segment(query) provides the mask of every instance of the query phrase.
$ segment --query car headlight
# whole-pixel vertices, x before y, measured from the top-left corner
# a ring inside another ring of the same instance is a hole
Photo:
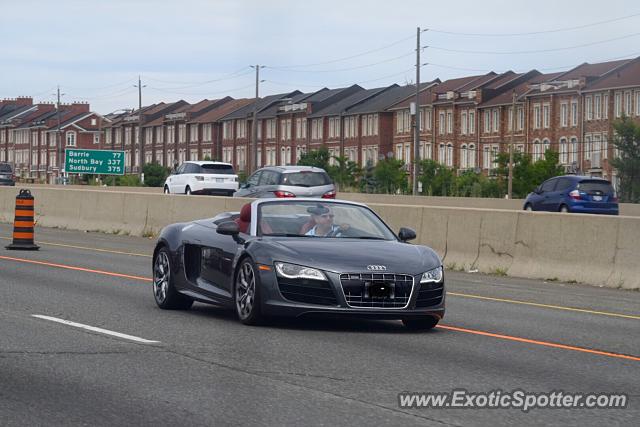
[[[302,279],[319,280],[326,281],[327,279],[324,273],[320,270],[309,267],[292,264],[288,263],[280,262],[275,262],[275,268],[278,276],[290,279]]]
[[[442,266],[440,266],[436,268],[423,273],[421,278],[420,283],[436,283],[442,281],[443,277],[443,270]]]

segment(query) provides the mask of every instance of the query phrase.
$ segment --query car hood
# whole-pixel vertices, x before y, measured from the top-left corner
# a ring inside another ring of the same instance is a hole
[[[309,266],[332,272],[350,272],[354,273],[367,272],[382,272],[417,275],[441,265],[441,261],[436,253],[428,247],[392,241],[380,241],[339,238],[335,239],[299,238],[262,238],[261,243],[260,258],[266,257],[266,262],[280,261]],[[371,265],[386,266],[386,271],[371,271],[366,267]]]

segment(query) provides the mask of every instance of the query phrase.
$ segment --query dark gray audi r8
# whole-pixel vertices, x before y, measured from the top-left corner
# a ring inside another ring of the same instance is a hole
[[[397,235],[367,206],[352,202],[323,199],[291,199],[260,199],[244,205],[240,212],[223,213],[213,218],[169,225],[162,230],[153,254],[153,289],[156,302],[162,309],[188,309],[196,301],[234,308],[240,320],[246,324],[257,324],[267,316],[347,315],[383,319],[401,319],[407,327],[415,329],[432,329],[445,314],[444,272],[440,258],[429,247],[407,244],[417,236],[412,229],[402,227]]]

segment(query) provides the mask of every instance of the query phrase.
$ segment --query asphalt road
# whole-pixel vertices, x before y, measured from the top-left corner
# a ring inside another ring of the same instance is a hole
[[[406,332],[400,322],[352,320],[279,320],[262,327],[244,327],[227,311],[198,303],[187,312],[159,310],[154,303],[150,281],[152,239],[38,228],[35,235],[42,248],[36,252],[6,251],[3,247],[10,242],[11,225],[0,223],[0,425],[241,425],[505,425],[509,424],[636,425],[640,415],[640,293],[567,284],[462,273],[447,273],[447,315],[439,328],[427,333]],[[456,389],[484,392],[521,389],[528,392],[627,393],[629,401],[625,409],[485,409],[409,409],[398,407],[398,392],[449,392]],[[49,316],[157,342],[146,343],[38,318],[32,315]]]

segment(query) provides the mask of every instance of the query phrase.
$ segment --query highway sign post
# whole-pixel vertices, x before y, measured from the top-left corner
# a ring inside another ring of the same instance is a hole
[[[125,167],[125,158],[124,151],[103,150],[81,149],[66,149],[65,154],[65,173],[90,174],[117,175],[124,175]]]

